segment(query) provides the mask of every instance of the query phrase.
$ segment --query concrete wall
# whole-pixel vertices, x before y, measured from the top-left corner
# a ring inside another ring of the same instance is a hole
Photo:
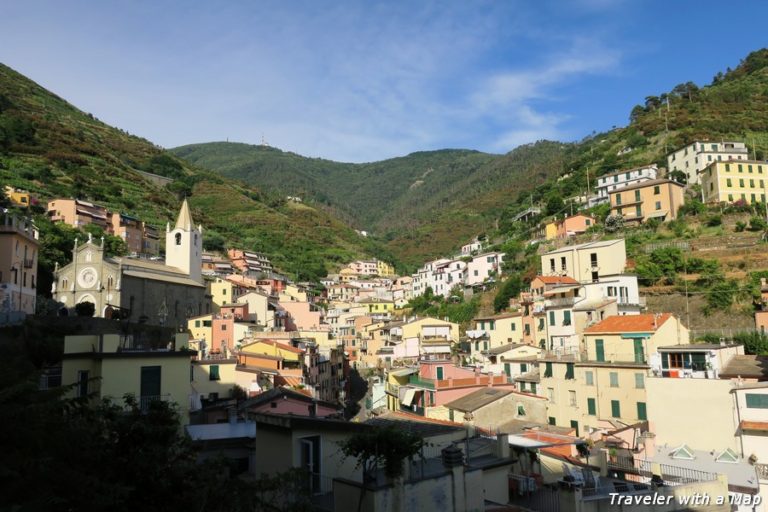
[[[739,440],[735,435],[737,428],[736,414],[731,390],[734,384],[728,380],[702,379],[680,379],[649,377],[646,382],[648,420],[652,431],[656,434],[655,443],[657,447],[665,444],[671,447],[675,447],[685,444],[693,449],[721,451],[728,447],[740,454]]]

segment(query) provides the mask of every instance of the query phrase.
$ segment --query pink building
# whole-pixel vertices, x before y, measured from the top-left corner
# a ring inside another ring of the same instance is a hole
[[[221,316],[227,316],[232,317],[236,321],[244,321],[248,320],[249,316],[248,303],[228,303],[222,305],[220,309]]]
[[[232,354],[234,349],[234,317],[227,315],[214,315],[211,322],[212,331],[211,348],[210,353],[214,354],[223,353]]]
[[[302,392],[281,387],[277,387],[254,396],[242,404],[241,408],[252,413],[291,414],[299,416],[307,416],[326,417],[338,415],[341,411],[333,404],[318,400]]]
[[[438,407],[485,387],[498,387],[502,389],[515,389],[514,384],[509,382],[508,378],[502,374],[497,375],[481,373],[477,370],[458,367],[448,360],[440,361],[420,361],[418,374],[410,376],[407,384],[398,389],[399,409],[425,415],[429,408]]]
[[[280,302],[279,305],[288,315],[285,321],[285,326],[286,330],[324,330],[330,327],[323,322],[323,316],[321,311],[308,302],[288,301],[290,302]]]

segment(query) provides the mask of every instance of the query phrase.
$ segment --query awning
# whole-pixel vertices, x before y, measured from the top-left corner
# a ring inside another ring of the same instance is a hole
[[[646,219],[654,218],[665,217],[669,212],[665,210],[658,210],[660,211],[655,211],[650,213],[646,215]]]
[[[403,398],[401,402],[403,406],[411,406],[412,403],[416,393],[415,389],[410,388],[408,389],[407,389]]]
[[[402,369],[390,371],[389,374],[397,377],[401,377],[410,375],[418,372],[418,368],[405,368],[407,369]]]
[[[544,296],[550,296],[568,292],[582,288],[581,285],[571,285],[567,286],[558,287],[548,290],[544,292]]]

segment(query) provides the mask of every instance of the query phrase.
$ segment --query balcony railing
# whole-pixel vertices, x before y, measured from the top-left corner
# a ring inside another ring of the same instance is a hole
[[[149,410],[152,403],[159,401],[167,402],[171,400],[170,394],[165,394],[163,395],[153,395],[141,396],[138,401],[139,407],[141,412],[146,414]]]
[[[552,307],[563,307],[574,306],[576,298],[574,297],[566,297],[564,298],[556,298],[547,300],[547,306]]]

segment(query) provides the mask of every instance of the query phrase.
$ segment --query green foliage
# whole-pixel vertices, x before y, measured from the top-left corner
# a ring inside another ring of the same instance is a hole
[[[324,204],[314,206],[286,204],[284,195],[257,189],[192,166],[147,141],[106,125],[0,63],[0,182],[28,190],[43,202],[58,197],[77,197],[141,219],[154,226],[162,226],[176,218],[181,198],[189,196],[195,222],[203,225],[206,248],[219,249],[230,245],[266,253],[278,270],[300,279],[316,279],[339,267],[342,262],[373,256],[400,264],[396,257],[374,237],[364,238],[334,216],[334,212]],[[41,238],[41,280],[39,288],[48,292],[54,263],[69,263],[75,237],[85,240],[82,232],[50,222],[46,216],[38,214],[36,218]],[[120,238],[104,236],[107,255],[125,255],[126,245]],[[167,187],[158,186],[135,173],[137,169],[175,178]],[[98,239],[104,234],[94,226],[86,229]],[[480,153],[466,152],[469,160]],[[372,189],[370,194],[379,194],[380,190]]]
[[[463,300],[463,294],[458,286],[452,293],[451,298],[447,301],[441,296],[434,295],[431,288],[428,287],[423,295],[415,297],[410,301],[406,307],[410,309],[415,314],[440,318],[447,318],[449,321],[466,325],[476,316],[479,309],[479,302],[477,298],[467,301]]]
[[[731,307],[739,292],[739,283],[735,280],[731,280],[721,279],[712,284],[706,295],[706,301],[705,314],[709,314],[713,311],[728,311]]]
[[[674,170],[669,173],[669,178],[676,182],[684,185],[687,184],[687,175],[685,172],[678,170]]]
[[[698,199],[693,198],[689,198],[680,208],[678,212],[680,216],[684,216],[688,215],[692,216],[696,216],[700,215],[705,212],[706,206]]]
[[[161,154],[153,155],[142,168],[144,171],[172,178],[183,178],[186,174],[183,165],[175,158],[170,155],[162,152]]]
[[[737,221],[734,228],[736,232],[742,232],[746,229],[747,225],[746,223],[740,220],[738,221]]]
[[[560,214],[564,211],[565,206],[564,202],[561,196],[557,193],[553,193],[555,192],[549,194],[546,201],[545,215],[555,215]]]
[[[768,335],[754,331],[749,331],[747,332],[739,332],[733,335],[733,342],[744,345],[744,350],[746,354],[759,355],[768,355]],[[706,343],[718,343],[720,338],[720,334],[708,334],[704,336],[699,340]]]
[[[93,317],[95,313],[95,304],[85,301],[87,302],[81,302],[75,305],[75,311],[77,315],[81,317]]]
[[[406,430],[392,427],[374,428],[353,434],[343,441],[339,442],[340,450],[345,457],[352,457],[357,459],[357,468],[363,468],[365,475],[372,475],[376,468],[383,466],[386,476],[393,479],[402,475],[404,461],[419,453],[423,446],[423,440],[420,436],[413,434]]]
[[[763,217],[757,216],[752,216],[749,221],[749,231],[765,231],[768,225]]]
[[[624,225],[624,221],[623,216],[619,215],[608,215],[604,222],[604,227],[605,231],[611,233],[619,231],[623,229]]]
[[[43,391],[39,390],[40,367],[47,362],[60,361],[62,349],[61,332],[38,321],[19,328],[0,330],[0,427],[4,450],[0,462],[0,495],[4,496],[0,509],[43,512],[66,510],[105,512],[196,510],[204,503],[206,509],[216,512],[256,510],[310,510],[306,475],[295,472],[275,475],[250,482],[231,475],[226,461],[212,460],[199,464],[190,439],[183,434],[175,405],[160,401],[154,402],[143,412],[134,397],[126,396],[119,404],[108,401],[92,403],[87,398],[67,398],[74,385]]]
[[[523,289],[524,285],[522,278],[517,274],[513,274],[506,279],[501,285],[494,299],[494,308],[495,312],[499,312],[509,307],[509,303],[510,299],[518,296]]]

